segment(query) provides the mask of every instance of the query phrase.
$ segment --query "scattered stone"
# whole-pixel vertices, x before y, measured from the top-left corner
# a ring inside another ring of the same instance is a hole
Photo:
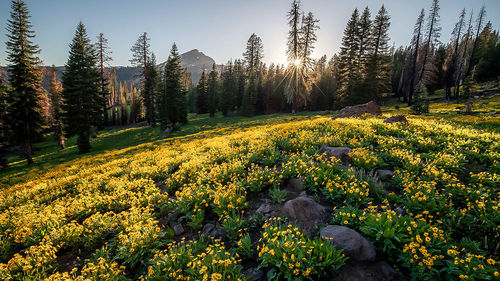
[[[333,244],[336,248],[344,250],[344,254],[357,261],[374,261],[376,257],[376,250],[373,244],[367,240],[356,231],[347,227],[338,225],[329,225],[321,230],[320,234],[322,238],[328,241]]]
[[[168,221],[171,225],[175,222],[177,221],[180,216],[180,214],[176,212],[172,213],[169,213],[168,217]]]
[[[379,266],[380,270],[385,276],[388,280],[392,280],[396,278],[396,272],[393,267],[388,264],[385,262],[380,262]]]
[[[379,115],[381,114],[381,110],[379,105],[372,101],[370,101],[370,102],[353,106],[346,107],[340,110],[338,114],[332,118],[334,119],[338,118],[357,117],[361,116],[365,114]]]
[[[205,224],[202,230],[203,233],[210,233],[214,230],[215,226],[215,225],[211,223],[206,223],[208,224]]]
[[[161,138],[166,138],[170,137],[170,136],[172,129],[170,127],[166,128],[163,132],[162,131]]]
[[[242,273],[251,279],[248,279],[248,281],[261,281],[265,280],[264,276],[264,272],[262,270],[255,268],[249,268]]]
[[[215,226],[215,228],[211,231],[210,236],[216,239],[218,239],[222,237],[223,236],[223,232],[219,223],[218,222]]]
[[[336,275],[329,281],[343,281],[347,280],[352,281],[395,281],[410,280],[402,276],[398,276],[398,275],[391,265],[384,261],[372,262],[374,263],[359,262],[349,259],[344,266],[341,267],[336,273]]]
[[[383,121],[385,123],[391,123],[389,124],[396,123],[408,123],[408,121],[404,115],[396,115],[388,118]]]
[[[284,214],[290,218],[297,221],[297,223],[305,229],[308,230],[312,229],[315,226],[322,221],[323,216],[325,212],[325,208],[317,203],[310,197],[301,196],[291,200],[284,203],[283,210]]]
[[[325,145],[322,145],[319,151],[321,154],[326,153],[326,156],[330,158],[334,157],[342,161],[348,161],[350,158],[348,154],[353,151],[351,150],[353,149],[346,147],[329,147]]]
[[[406,211],[400,207],[398,207],[395,209],[395,213],[398,215],[406,215]]]
[[[266,214],[271,212],[272,210],[272,208],[271,204],[267,203],[263,203],[256,211],[256,213]]]
[[[389,180],[394,176],[394,172],[390,170],[378,169],[380,170],[376,170],[376,173],[378,177],[380,180],[385,181]]]
[[[182,225],[181,224],[177,224],[175,225],[174,225],[173,229],[176,236],[181,234],[184,233],[184,229]]]

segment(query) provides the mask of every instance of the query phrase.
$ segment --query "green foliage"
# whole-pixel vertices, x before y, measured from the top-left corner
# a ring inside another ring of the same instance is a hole
[[[260,268],[269,268],[267,275],[268,280],[319,280],[328,276],[343,265],[347,258],[342,254],[342,250],[338,250],[328,242],[318,238],[311,240],[304,235],[298,228],[292,225],[283,225],[279,218],[272,218],[263,225],[264,231],[262,234],[262,245],[258,246],[260,266]]]
[[[7,26],[8,35],[7,48],[7,60],[10,64],[9,68],[10,74],[9,78],[10,86],[9,94],[6,97],[7,108],[7,113],[1,121],[3,125],[8,125],[16,142],[23,145],[23,148],[28,164],[33,163],[31,147],[33,142],[38,138],[44,122],[42,117],[41,98],[42,94],[41,83],[41,71],[38,67],[40,63],[40,59],[37,56],[40,50],[32,41],[35,36],[30,20],[30,13],[24,1],[11,1],[11,8],[10,19]]]
[[[249,234],[243,234],[237,243],[238,247],[236,249],[237,252],[241,255],[248,258],[252,258],[254,255],[254,246],[251,240],[251,238]]]
[[[164,80],[165,86],[163,91],[159,94],[158,101],[158,113],[160,126],[163,130],[169,127],[173,129],[177,129],[180,123],[187,123],[187,105],[186,92],[182,83],[183,73],[181,65],[181,59],[175,44],[173,44],[170,54],[165,67],[164,76]]]
[[[218,74],[215,67],[215,64],[213,64],[212,69],[213,70],[209,73],[207,85],[208,111],[210,113],[210,117],[214,117],[217,109],[218,102],[218,90],[219,92],[218,86],[219,88],[218,81]]]
[[[144,276],[145,280],[177,280],[180,276],[194,280],[245,280],[245,276],[241,272],[242,267],[239,265],[238,254],[231,254],[226,250],[225,246],[218,241],[206,238],[202,236],[199,241],[180,242],[178,243],[173,242],[169,244],[166,250],[158,252],[152,260],[147,271],[147,276]]]
[[[420,83],[417,87],[415,91],[414,100],[413,104],[411,106],[412,112],[415,114],[421,114],[428,113],[429,111],[429,105],[428,92],[424,84]]]
[[[77,141],[80,154],[90,152],[90,139],[92,132],[92,127],[98,125],[102,122],[99,116],[102,116],[102,97],[99,89],[100,75],[96,68],[97,58],[96,50],[89,39],[84,25],[81,21],[77,27],[72,43],[70,45],[70,51],[68,60],[65,66],[65,70],[62,78],[63,90],[62,94],[65,101],[63,108],[65,114],[64,116],[65,130],[69,136],[75,135],[79,136]]]
[[[287,194],[288,194],[286,190],[282,190],[276,187],[269,189],[269,196],[276,202],[280,204],[286,201]]]
[[[234,241],[243,234],[241,233],[247,229],[243,227],[246,225],[246,220],[242,219],[240,216],[236,215],[237,216],[230,216],[224,217],[224,218],[221,225],[222,228],[225,232],[226,237]]]

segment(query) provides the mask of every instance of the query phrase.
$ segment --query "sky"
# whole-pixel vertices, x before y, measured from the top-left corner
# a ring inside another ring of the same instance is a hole
[[[113,58],[112,65],[119,66],[130,65],[131,54],[130,48],[141,33],[147,32],[151,39],[151,48],[160,63],[167,59],[172,43],[176,43],[181,53],[196,49],[213,58],[219,64],[241,57],[249,36],[254,33],[261,37],[264,45],[264,62],[286,63],[286,45],[288,28],[286,14],[290,8],[291,0],[155,0],[25,0],[31,12],[31,19],[36,35],[34,41],[41,49],[40,57],[45,65],[63,65],[67,61],[69,46],[79,21],[83,22],[91,39],[95,41],[98,34],[102,32],[108,38]],[[302,10],[307,13],[311,11],[320,22],[313,57],[318,58],[324,55],[330,57],[339,51],[344,28],[354,8],[364,9],[368,5],[373,18],[383,3],[391,16],[391,26],[389,32],[391,43],[397,46],[409,44],[416,17],[422,8],[427,12],[433,0],[301,0]],[[441,42],[448,42],[453,28],[462,9],[473,10],[476,15],[482,5],[486,5],[487,19],[492,22],[494,30],[500,29],[500,18],[493,16],[500,14],[500,0],[440,0],[440,11],[442,30]],[[10,0],[0,0],[0,65],[6,65],[6,35],[7,21],[10,16]]]

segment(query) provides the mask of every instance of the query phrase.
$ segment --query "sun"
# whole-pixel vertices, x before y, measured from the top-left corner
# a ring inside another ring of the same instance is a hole
[[[293,62],[295,66],[298,66],[296,67],[300,66],[300,65],[302,61],[303,60],[299,58],[295,60],[293,61],[295,62]]]

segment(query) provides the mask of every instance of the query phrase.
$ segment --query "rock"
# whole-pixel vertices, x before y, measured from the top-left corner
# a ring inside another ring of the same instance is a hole
[[[378,169],[380,170],[376,170],[376,173],[379,179],[383,181],[389,180],[394,176],[394,172],[390,170]]]
[[[396,275],[397,275],[396,272],[393,267],[388,264],[385,262],[380,262],[379,266],[380,270],[385,276],[388,280],[392,280],[395,279]]]
[[[334,119],[338,118],[357,117],[361,116],[364,114],[380,115],[381,114],[381,110],[379,105],[372,101],[370,101],[370,102],[353,106],[346,107],[342,109],[341,109],[337,115],[332,118]]]
[[[384,261],[380,261],[372,263],[359,262],[349,259],[344,266],[341,267],[336,273],[336,275],[329,281],[343,281],[347,280],[352,281],[395,281],[410,280],[403,276],[399,276],[395,271],[391,265]]]
[[[211,231],[210,236],[217,239],[222,237],[223,233],[224,234],[219,223],[218,222],[215,226],[215,228]]]
[[[215,225],[211,223],[206,223],[208,224],[205,224],[202,230],[203,233],[211,233],[215,227]]]
[[[400,207],[398,207],[395,209],[395,213],[398,215],[406,215],[406,211]]]
[[[389,124],[396,123],[408,123],[408,121],[404,115],[396,115],[388,118],[383,121],[385,123],[391,123]]]
[[[168,138],[170,136],[172,129],[169,127],[165,129],[161,134],[161,138]]]
[[[184,229],[182,225],[181,224],[177,224],[175,225],[174,225],[173,229],[176,236],[181,234],[184,233]]]
[[[180,214],[176,212],[172,213],[169,213],[168,218],[168,222],[169,222],[172,227],[173,225],[176,221],[177,221],[180,216]]]
[[[134,125],[137,127],[143,127],[148,125],[147,121],[141,121],[143,122],[139,122]]]
[[[271,212],[272,210],[272,208],[271,204],[267,203],[263,203],[256,211],[256,213],[266,214]]]
[[[353,151],[352,150],[351,148],[345,147],[329,147],[325,145],[322,145],[319,151],[321,154],[326,153],[326,156],[330,158],[334,157],[342,161],[346,161],[350,159],[349,155],[348,154]]]
[[[300,177],[302,178],[293,178],[289,180],[288,185],[290,191],[299,192],[301,192],[303,189],[303,183],[304,177]]]
[[[339,249],[343,249],[345,255],[357,261],[374,261],[376,257],[376,250],[373,244],[367,240],[356,231],[347,227],[338,225],[329,225],[324,228],[320,231],[320,236],[334,245]]]
[[[264,272],[262,270],[255,268],[249,268],[242,273],[248,277],[249,277],[248,281],[258,281],[265,280],[264,276]]]
[[[290,218],[297,221],[298,224],[307,230],[311,230],[315,226],[322,221],[323,216],[325,212],[325,208],[317,203],[312,198],[308,197],[301,196],[291,200],[284,203],[283,210],[284,214]]]

